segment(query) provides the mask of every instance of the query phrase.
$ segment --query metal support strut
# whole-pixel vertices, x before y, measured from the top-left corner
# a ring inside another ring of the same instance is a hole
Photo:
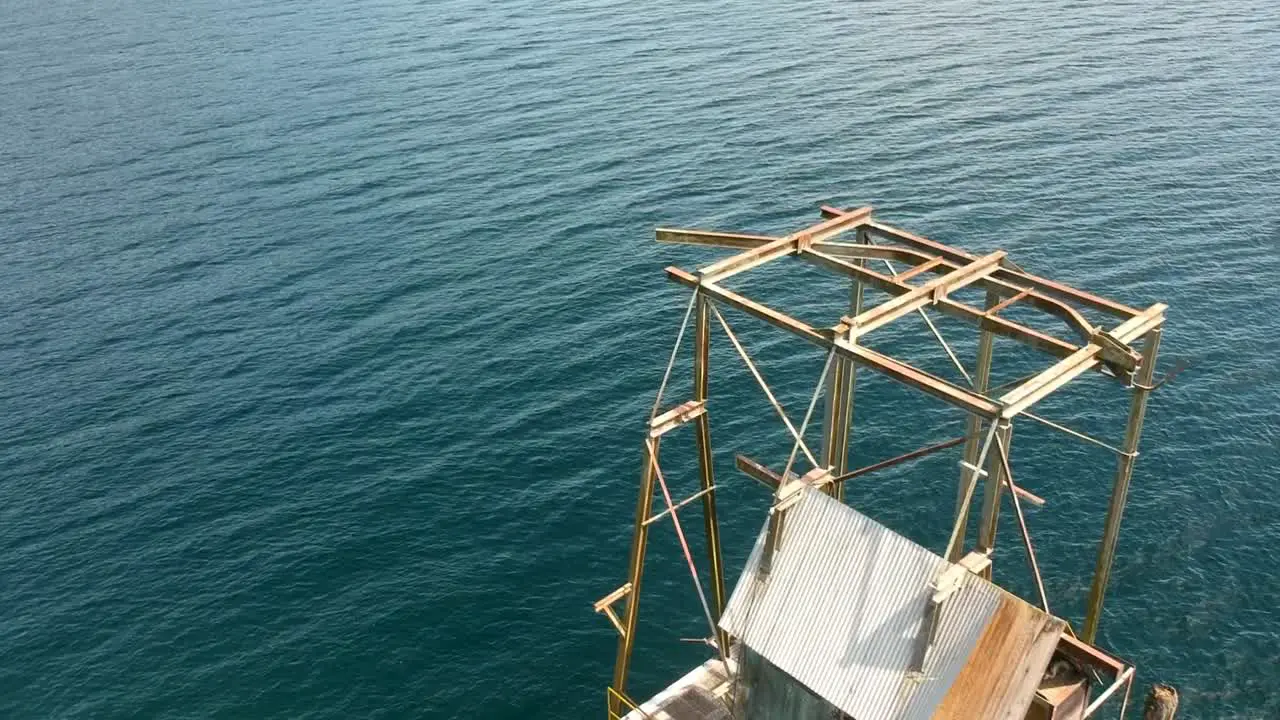
[[[1091,644],[1095,642],[1102,608],[1114,558],[1120,526],[1127,499],[1130,482],[1135,462],[1162,333],[1158,327],[1149,331],[1145,337],[1141,365],[1136,375],[1128,423],[1123,448],[1124,454],[1120,455],[1107,515],[1103,538],[1100,546],[1088,603],[1088,612],[1083,629],[1082,639]]]

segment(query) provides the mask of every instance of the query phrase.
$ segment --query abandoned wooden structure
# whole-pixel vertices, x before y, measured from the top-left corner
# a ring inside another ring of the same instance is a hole
[[[740,455],[737,468],[775,491],[760,573],[769,572],[770,544],[776,542],[784,515],[804,492],[817,491],[843,503],[845,482],[889,466],[962,445],[953,527],[942,556],[952,571],[929,587],[936,598],[960,571],[989,580],[999,518],[1006,490],[1037,593],[1037,611],[1052,617],[1022,503],[1043,504],[1044,500],[1017,485],[1010,456],[1013,423],[1025,419],[1111,450],[1117,459],[1109,506],[1103,525],[1085,618],[1078,634],[1064,621],[1055,652],[1092,676],[1100,692],[1065,715],[1043,689],[1028,717],[1088,717],[1113,696],[1127,704],[1135,668],[1094,647],[1155,369],[1166,305],[1136,308],[1024,271],[1001,251],[979,256],[879,222],[868,207],[851,210],[822,207],[823,221],[783,237],[658,228],[657,241],[735,249],[737,253],[692,272],[668,266],[667,277],[692,292],[676,348],[693,322],[693,396],[664,408],[663,396],[677,356],[674,349],[649,420],[626,582],[594,604],[619,633],[614,675],[607,693],[609,719],[655,717],[628,696],[628,678],[635,641],[649,532],[656,523],[670,518],[684,550],[719,658],[711,675],[728,681],[738,663],[733,651],[737,642],[721,620],[727,606],[711,448],[708,379],[712,326],[719,326],[768,399],[794,442],[788,463],[780,472]],[[876,372],[966,412],[964,436],[853,470],[847,467],[857,370]],[[813,326],[725,287],[724,280],[789,256],[849,279],[849,312],[830,327]],[[826,363],[805,416],[798,424],[785,412],[721,310],[738,310],[825,350]],[[1118,447],[1033,413],[1038,402],[1090,371],[1107,375],[1132,393],[1127,429]],[[965,381],[953,382],[865,346],[862,337],[911,314],[921,314]],[[700,492],[682,501],[672,497],[659,462],[659,447],[666,433],[691,424],[700,468]],[[1047,356],[1043,370],[1012,385],[990,387],[994,337],[1012,339]],[[971,373],[930,321],[928,313],[941,313],[973,325],[978,334],[977,356]],[[678,511],[692,502],[701,502],[710,587],[703,589]],[[1001,315],[1014,304],[1044,313],[1066,332],[1050,333]],[[805,441],[806,432],[823,397],[822,443],[816,452]],[[981,512],[973,545],[965,542],[970,509],[981,486]],[[982,308],[954,298],[968,285],[986,290]],[[867,287],[891,296],[878,306],[864,307]],[[662,509],[655,514],[653,504],[660,493]],[[1086,316],[1111,318],[1094,325]],[[809,467],[792,473],[798,461]]]

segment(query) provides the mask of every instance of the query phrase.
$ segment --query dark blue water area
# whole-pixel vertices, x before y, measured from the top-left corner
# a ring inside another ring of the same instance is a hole
[[[688,296],[663,278],[664,265],[700,266],[721,253],[653,243],[659,224],[779,234],[817,221],[819,204],[875,204],[880,219],[982,253],[1004,247],[1018,264],[1136,306],[1169,303],[1162,367],[1191,366],[1153,396],[1099,642],[1140,666],[1139,687],[1163,679],[1182,689],[1187,718],[1280,718],[1280,500],[1280,290],[1280,14],[1270,2],[864,3],[320,1],[5,1],[0,12],[0,718],[546,718],[602,716],[616,635],[589,603],[623,583],[644,424]],[[1020,422],[1012,446],[1018,480],[1050,501],[1028,513],[1055,612],[1080,622],[1115,463],[1108,452]],[[722,336],[713,335],[712,427],[726,558],[732,583],[768,506],[767,493],[732,469],[736,451],[780,466],[789,448],[784,430]],[[632,692],[653,692],[705,656],[706,648],[678,641],[706,630],[673,533],[660,525],[651,546]],[[935,549],[945,541],[958,471],[954,452],[867,477],[848,489],[853,505]],[[958,434],[958,411],[861,372],[852,453],[855,466]],[[801,415],[823,362],[821,351],[739,315],[729,317],[793,416]],[[848,294],[841,281],[785,264],[745,276],[733,285],[816,323],[834,323]],[[1097,376],[1043,405],[1045,415],[1119,439],[1127,396]],[[871,345],[956,377],[924,326],[913,321],[869,335]],[[997,577],[1029,598],[1032,588],[1009,514],[995,556]],[[691,439],[677,432],[663,448],[675,494],[696,488]],[[1000,340],[994,374],[1003,383],[1046,364]],[[973,331],[945,318],[939,328],[972,363]],[[680,356],[670,398],[688,395],[688,354]],[[700,547],[696,506],[682,516]]]

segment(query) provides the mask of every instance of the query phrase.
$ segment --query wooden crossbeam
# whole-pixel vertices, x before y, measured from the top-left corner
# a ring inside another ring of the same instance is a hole
[[[947,293],[971,284],[994,271],[1006,255],[1005,251],[997,251],[899,295],[880,305],[865,311],[853,318],[844,318],[843,322],[848,326],[853,337],[857,337],[927,305],[938,303]]]
[[[670,279],[692,288],[697,287],[709,297],[718,300],[801,337],[824,349],[834,348],[837,354],[850,358],[856,363],[869,368],[912,386],[968,412],[992,419],[999,414],[1000,406],[995,402],[931,374],[859,345],[852,345],[846,340],[836,340],[830,330],[821,331],[801,321],[735,293],[678,268],[668,266],[666,273]]]
[[[1100,365],[1104,360],[1103,345],[1090,343],[1000,398],[1000,402],[1005,406],[1001,416],[1007,418],[1012,418],[1076,377]],[[1140,338],[1150,330],[1163,324],[1166,305],[1158,303],[1122,323],[1109,333],[1110,337],[1126,345]]]

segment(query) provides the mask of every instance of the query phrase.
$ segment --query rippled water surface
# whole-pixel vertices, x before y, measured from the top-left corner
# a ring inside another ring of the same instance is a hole
[[[875,204],[882,219],[982,253],[1003,246],[1019,264],[1138,305],[1170,303],[1164,368],[1183,358],[1192,367],[1154,396],[1100,640],[1140,666],[1141,685],[1163,679],[1182,688],[1187,718],[1280,718],[1277,466],[1280,462],[1280,14],[1270,2],[749,3],[208,0],[6,1],[0,19],[0,717],[547,718],[602,716],[615,636],[589,603],[622,582],[643,422],[687,297],[663,278],[664,264],[700,265],[716,251],[655,245],[651,229],[660,223],[780,233],[815,221],[819,203]],[[1017,427],[1013,458],[1020,481],[1050,500],[1030,517],[1056,612],[1080,620],[1114,458],[1035,426]],[[715,336],[712,407],[727,561],[735,578],[767,498],[731,468],[734,451],[781,463],[787,439],[721,337]],[[677,641],[704,631],[675,540],[666,527],[654,536],[634,691],[649,692],[701,658],[705,649]],[[950,455],[868,477],[849,491],[854,504],[925,543],[942,543],[957,469]],[[879,379],[860,376],[853,456],[858,465],[956,434],[958,416]],[[823,362],[819,352],[743,318],[736,323],[787,405],[798,415]],[[808,270],[789,267],[757,272],[738,285],[814,322],[834,322],[846,289]],[[1127,406],[1122,391],[1096,379],[1045,406],[1044,413],[1116,438]],[[920,325],[877,332],[872,345],[955,375]],[[998,576],[1028,592],[1021,551],[1008,523],[996,559]],[[679,494],[696,485],[688,439],[673,439],[667,459]],[[997,382],[1036,369],[1010,345],[997,344]],[[939,328],[971,359],[971,332],[947,321]]]

